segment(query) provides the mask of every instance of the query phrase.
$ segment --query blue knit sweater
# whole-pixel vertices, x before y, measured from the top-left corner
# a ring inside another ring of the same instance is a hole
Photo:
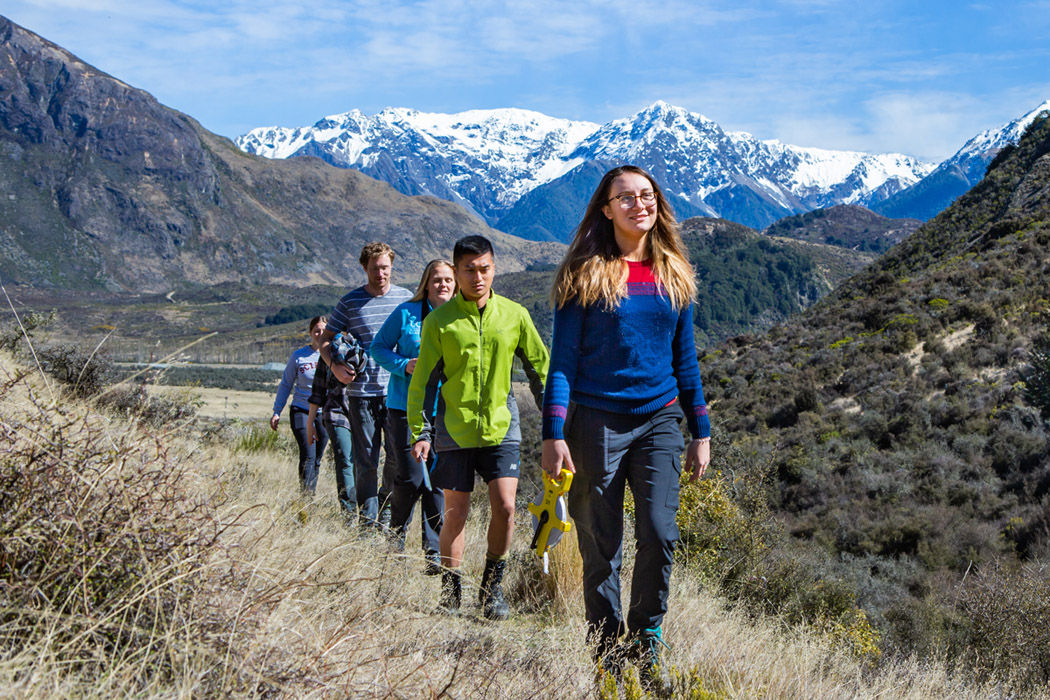
[[[693,333],[693,307],[674,310],[662,285],[655,280],[647,261],[640,263],[630,262],[626,296],[615,309],[609,309],[601,302],[583,308],[573,300],[555,311],[550,367],[545,390],[543,413],[543,439],[564,439],[564,424],[569,402],[612,412],[639,415],[651,413],[679,398],[693,438],[710,437],[710,423],[704,398]]]

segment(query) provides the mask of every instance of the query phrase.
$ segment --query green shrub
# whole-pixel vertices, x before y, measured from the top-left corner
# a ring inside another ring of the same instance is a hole
[[[1029,358],[1030,368],[1024,375],[1024,397],[1028,403],[1039,410],[1044,420],[1050,420],[1050,333],[1044,333],[1034,342]]]
[[[271,452],[280,450],[280,436],[278,432],[270,429],[267,425],[251,424],[240,435],[235,445],[235,450],[248,453]]]

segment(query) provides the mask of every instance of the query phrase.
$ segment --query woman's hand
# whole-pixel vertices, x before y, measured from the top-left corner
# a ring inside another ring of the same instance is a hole
[[[306,430],[306,439],[308,445],[312,445],[316,442],[317,438],[315,424],[312,420],[307,423]]]
[[[544,439],[542,446],[541,466],[552,478],[557,479],[563,468],[575,475],[575,469],[567,443],[562,439]]]
[[[710,463],[710,438],[695,439],[689,444],[686,450],[686,467],[692,470],[690,482],[694,482],[702,477]]]
[[[412,358],[408,360],[408,361],[405,367],[405,371],[406,375],[412,375],[417,362],[417,358]]]
[[[272,416],[269,422],[270,427],[273,431],[277,431],[279,423],[280,415],[275,413]]]
[[[418,462],[425,464],[430,452],[431,445],[429,441],[423,440],[419,440],[412,445],[412,457]]]

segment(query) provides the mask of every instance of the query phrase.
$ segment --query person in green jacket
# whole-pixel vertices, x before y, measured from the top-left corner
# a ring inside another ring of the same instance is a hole
[[[493,247],[485,237],[474,235],[456,241],[453,258],[459,293],[452,300],[429,313],[422,325],[419,356],[408,390],[407,410],[415,459],[425,462],[432,449],[438,454],[431,482],[444,490],[446,512],[438,543],[443,567],[441,609],[452,614],[459,610],[461,599],[461,567],[464,551],[464,529],[476,472],[486,482],[491,506],[486,563],[478,596],[485,618],[503,620],[510,614],[501,585],[512,534],[519,469],[520,428],[517,405],[510,385],[514,357],[519,357],[538,408],[541,404],[550,355],[524,307],[491,291],[495,268]],[[439,398],[437,416],[433,423],[422,407],[434,405],[435,392]]]

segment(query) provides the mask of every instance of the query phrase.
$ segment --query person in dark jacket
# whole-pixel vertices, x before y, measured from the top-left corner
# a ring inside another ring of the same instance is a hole
[[[338,500],[348,522],[356,522],[358,511],[351,432],[349,399],[346,385],[333,373],[325,362],[318,362],[314,377],[309,403],[308,440],[312,443],[318,439],[315,424],[315,420],[319,412],[333,449]],[[338,334],[332,341],[332,354],[335,365],[348,368],[352,375],[362,365],[365,354],[353,337],[346,334]]]

